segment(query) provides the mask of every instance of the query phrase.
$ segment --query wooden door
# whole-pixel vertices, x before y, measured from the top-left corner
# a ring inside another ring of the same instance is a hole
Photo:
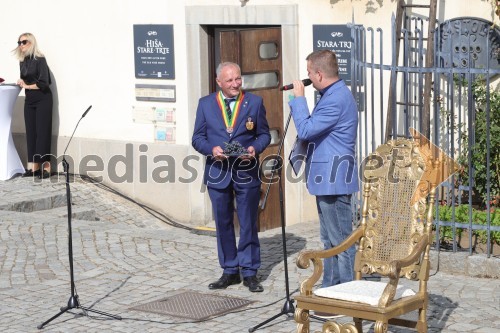
[[[267,118],[271,130],[272,142],[260,157],[261,163],[269,169],[271,156],[276,156],[283,131],[283,108],[282,93],[278,90],[282,83],[281,29],[281,27],[263,27],[253,28],[239,26],[237,27],[218,27],[214,29],[214,69],[221,62],[229,61],[238,63],[241,67],[244,90],[262,97],[267,113]],[[270,189],[264,209],[259,208],[259,231],[263,231],[281,226],[281,219],[278,184],[275,180]],[[261,187],[261,204],[267,190],[269,181],[269,175],[266,171],[267,177],[262,177],[263,183]],[[283,192],[285,192],[285,182],[282,180]],[[282,177],[286,173],[282,171]],[[283,158],[283,151],[280,156]]]

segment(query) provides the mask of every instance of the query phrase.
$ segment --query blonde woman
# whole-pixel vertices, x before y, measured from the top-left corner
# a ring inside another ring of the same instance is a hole
[[[53,100],[50,88],[50,75],[48,66],[45,58],[38,48],[36,40],[34,35],[30,33],[24,33],[19,36],[17,43],[18,47],[12,51],[20,62],[20,79],[16,82],[20,87],[25,89],[25,97],[24,113],[26,132],[28,159],[27,169],[23,176],[30,177],[49,178],[51,170],[50,158],[52,127],[52,116]]]

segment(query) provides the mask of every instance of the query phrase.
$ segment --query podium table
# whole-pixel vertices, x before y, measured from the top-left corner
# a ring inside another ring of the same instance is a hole
[[[16,99],[21,89],[16,85],[12,85],[0,85],[0,180],[7,180],[11,178],[16,174],[25,172],[25,169],[20,159],[17,151],[15,147],[11,131],[11,127],[12,115]]]

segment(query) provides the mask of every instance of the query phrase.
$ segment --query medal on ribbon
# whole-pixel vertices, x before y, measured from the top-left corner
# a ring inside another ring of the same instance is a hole
[[[226,131],[229,135],[233,133],[235,123],[241,108],[242,102],[244,98],[244,92],[240,90],[240,93],[236,99],[234,105],[231,119],[229,119],[229,116],[226,110],[224,99],[223,95],[221,90],[216,96],[217,102],[220,108],[222,115],[226,127]]]

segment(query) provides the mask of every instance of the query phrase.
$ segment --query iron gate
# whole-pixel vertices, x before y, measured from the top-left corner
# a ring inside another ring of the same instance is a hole
[[[391,35],[387,38],[382,29],[365,28],[354,23],[350,24],[352,41],[351,64],[351,88],[359,107],[359,119],[357,153],[360,167],[364,158],[380,144],[391,138],[409,137],[410,126],[427,135],[430,140],[461,165],[460,171],[439,186],[435,217],[436,249],[448,248],[453,251],[468,250],[471,255],[477,244],[483,242],[490,257],[493,244],[500,247],[500,155],[500,96],[498,85],[500,70],[500,31],[490,22],[475,18],[459,18],[435,24],[432,41],[427,38],[425,19],[406,16],[401,36],[396,36],[396,21],[393,15]],[[426,43],[434,43],[433,67],[425,67]],[[389,41],[392,46],[392,52],[389,58],[384,53],[384,45]],[[425,117],[425,101],[429,101],[430,117]],[[425,99],[426,83],[430,89],[430,98]],[[398,52],[396,46],[400,39],[402,44],[402,52]],[[361,204],[359,196],[355,204],[357,212]]]

